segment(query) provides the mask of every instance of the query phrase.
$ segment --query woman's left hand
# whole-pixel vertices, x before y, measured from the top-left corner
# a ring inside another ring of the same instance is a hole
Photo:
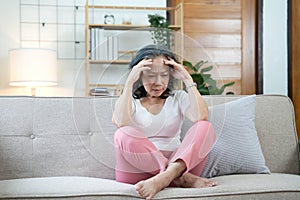
[[[185,113],[186,113],[186,117],[190,120],[194,122],[201,120],[207,120],[208,118],[208,108],[205,101],[195,86],[190,89],[187,90],[190,104],[187,109]],[[171,66],[173,66],[173,70],[170,70],[173,77],[177,79],[181,80],[184,82],[185,86],[189,86],[193,83],[193,79],[192,78],[188,71],[184,68],[184,66],[176,62],[172,59],[168,58],[164,60],[164,64]]]
[[[165,65],[173,66],[172,70],[171,71],[171,75],[175,78],[181,80],[188,80],[188,79],[192,80],[192,78],[188,72],[184,67],[184,66],[176,62],[171,58],[167,58],[169,59],[165,59],[164,62]]]

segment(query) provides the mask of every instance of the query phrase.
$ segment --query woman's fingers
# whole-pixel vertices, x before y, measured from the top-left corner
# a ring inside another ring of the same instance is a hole
[[[173,66],[173,70],[171,71],[171,75],[172,74],[174,78],[181,80],[185,79],[190,78],[190,76],[188,72],[183,66],[183,65],[180,64],[173,60],[172,58],[168,57],[168,58],[164,60],[164,64]]]
[[[137,64],[137,65],[132,68],[131,73],[132,80],[137,81],[139,78],[142,72],[146,70],[151,70],[150,64],[151,66],[152,62],[152,59],[146,58],[142,60]]]

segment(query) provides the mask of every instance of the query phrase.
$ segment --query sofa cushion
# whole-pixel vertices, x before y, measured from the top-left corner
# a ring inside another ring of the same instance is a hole
[[[135,190],[134,185],[119,183],[113,180],[97,178],[81,177],[51,177],[47,178],[32,178],[5,180],[0,181],[0,198],[8,199],[11,198],[29,198],[46,199],[55,198],[60,199],[66,198],[78,199],[75,197],[94,197],[91,199],[139,199],[139,197]],[[236,175],[220,176],[213,179],[219,183],[216,187],[208,188],[167,188],[158,193],[155,197],[155,199],[196,199],[200,198],[207,199],[215,199],[219,197],[223,199],[230,199],[233,197],[246,198],[252,195],[259,197],[264,197],[264,195],[269,195],[270,199],[296,199],[300,194],[300,189],[299,184],[300,180],[300,176],[296,175],[280,174],[276,174],[266,175],[259,174],[255,175]]]
[[[255,95],[244,97],[237,100],[214,106],[209,106],[209,118],[215,129],[217,135],[217,139],[211,151],[208,156],[204,169],[201,176],[206,177],[211,177],[229,174],[254,173],[270,173],[269,168],[265,165],[265,161],[257,135],[254,121],[255,117]]]

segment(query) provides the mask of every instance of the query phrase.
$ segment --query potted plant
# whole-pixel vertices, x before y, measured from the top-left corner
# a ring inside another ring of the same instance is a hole
[[[191,62],[184,60],[183,65],[187,67],[190,72],[191,70],[191,75],[193,79],[193,81],[197,84],[197,88],[201,95],[220,95],[224,92],[225,88],[231,86],[235,84],[235,82],[230,82],[223,85],[219,88],[217,86],[216,82],[211,76],[211,74],[207,74],[206,72],[213,70],[213,66],[210,66],[200,69],[202,67],[208,62],[206,61],[201,61],[193,65]],[[225,94],[235,94],[232,92],[228,92]]]
[[[151,15],[153,14],[148,14],[148,21],[153,29],[150,30],[154,44],[158,44],[166,46],[170,50],[173,45],[173,36],[172,31],[168,28],[169,26],[169,24],[165,17],[161,16],[157,14]]]
[[[187,67],[191,71],[191,75],[195,83],[197,83],[197,88],[200,94],[207,95],[219,95],[223,93],[226,87],[232,86],[236,83],[234,82],[227,83],[218,88],[216,82],[213,78],[212,79],[211,74],[204,73],[213,69],[213,65],[199,70],[208,61],[201,61],[193,65],[190,61],[183,61],[183,65]],[[152,26],[154,29],[150,31],[152,35],[152,38],[155,44],[160,44],[166,46],[170,50],[174,43],[173,40],[173,36],[171,31],[169,28],[169,24],[166,19],[166,18],[157,14],[152,15],[150,14],[148,15],[148,19],[151,28]],[[232,92],[228,92],[225,94],[235,94]]]

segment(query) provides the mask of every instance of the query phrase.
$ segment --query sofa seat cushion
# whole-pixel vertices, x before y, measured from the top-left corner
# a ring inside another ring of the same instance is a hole
[[[128,197],[133,196],[137,196],[133,185],[127,184],[119,183],[114,180],[99,178],[84,177],[68,176],[63,176],[59,177],[52,177],[30,178],[17,179],[5,180],[0,181],[0,198],[37,198],[68,197],[87,196],[94,195],[98,196],[105,195],[118,195],[122,196],[124,195]]]
[[[97,178],[81,177],[50,177],[48,178],[31,178],[4,180],[0,182],[0,198],[6,199],[13,198],[17,198],[48,199],[53,198],[64,199],[68,197],[71,197],[80,199],[86,197],[93,197],[93,199],[103,199],[107,198],[114,199],[138,199],[138,196],[133,185],[119,183],[113,180]],[[216,199],[222,197],[222,199],[230,199],[253,196],[263,200],[265,197],[271,199],[300,199],[300,175],[282,174],[273,173],[269,175],[265,174],[237,175],[231,175],[221,176],[214,178],[218,183],[217,187],[196,189],[190,188],[167,188],[160,192],[155,197],[155,199],[195,199],[199,198],[208,199]]]

